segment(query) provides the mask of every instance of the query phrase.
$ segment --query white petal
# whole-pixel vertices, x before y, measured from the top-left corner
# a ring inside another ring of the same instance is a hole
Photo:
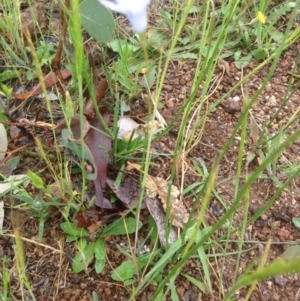
[[[150,3],[150,0],[116,0],[112,1],[104,0],[98,0],[101,4],[110,9],[117,12],[122,13],[128,18],[134,31],[139,32],[143,32],[146,30],[147,26],[147,7]]]
[[[107,8],[120,13],[124,13],[125,14],[127,10],[127,8],[123,6],[113,2],[105,0],[98,0],[101,4]]]
[[[103,0],[98,0],[101,4],[112,10],[122,13],[126,14],[130,12],[131,13],[136,14],[134,13],[139,13],[144,10],[146,10],[148,5],[150,4],[150,0],[117,0],[113,1]]]
[[[134,14],[128,13],[125,15],[127,16],[134,31],[140,33],[145,31],[147,27],[147,12],[148,11],[144,10],[139,13]]]

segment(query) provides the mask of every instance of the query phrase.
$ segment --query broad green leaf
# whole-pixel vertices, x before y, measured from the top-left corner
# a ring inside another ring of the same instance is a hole
[[[113,271],[112,276],[113,280],[119,281],[123,281],[123,282],[127,281],[132,278],[135,275],[136,271],[134,262],[131,260],[129,260],[124,262]],[[142,273],[142,269],[148,264],[149,260],[153,258],[162,251],[160,250],[156,250],[155,252],[144,255],[138,258],[137,257],[138,271]]]
[[[99,301],[99,299],[97,294],[94,290],[92,293],[93,301]]]
[[[284,253],[279,257],[289,262],[295,259],[300,259],[300,245],[295,245],[291,246],[287,249],[284,252]]]
[[[118,281],[125,281],[132,278],[135,274],[136,273],[134,264],[135,263],[131,260],[124,262],[113,271],[112,276],[111,276],[113,280]]]
[[[6,85],[2,83],[0,83],[0,95],[5,96],[11,96],[12,92],[13,92],[13,88],[10,88]]]
[[[259,60],[263,60],[264,59],[268,56],[268,52],[264,49],[256,49],[252,51],[253,57]]]
[[[67,236],[66,241],[67,242],[73,242],[77,240],[78,238],[74,236]]]
[[[124,282],[124,286],[128,286],[133,284],[136,283],[137,279],[136,278],[133,278],[129,279],[125,281]]]
[[[274,29],[272,29],[269,33],[269,34],[275,42],[279,42],[283,40],[282,39],[284,35],[283,33],[278,30]]]
[[[125,40],[117,39],[114,40],[107,44],[113,51],[118,53],[120,54],[125,53],[128,55],[138,50],[140,50],[141,47],[138,45],[134,45],[129,43]]]
[[[90,243],[76,253],[73,259],[72,266],[73,271],[76,273],[80,273],[81,271],[85,270],[94,258],[94,243]]]
[[[97,274],[101,273],[105,266],[106,259],[105,248],[104,240],[100,238],[94,243],[94,250],[96,262],[95,263],[95,268]]]
[[[5,168],[1,169],[0,168],[0,173],[2,173],[6,175],[10,175],[11,174],[13,170],[15,170],[18,165],[20,161],[20,157],[19,156],[15,156],[17,157],[14,157],[10,159],[5,162]]]
[[[148,68],[146,75],[145,73],[141,79],[140,83],[143,87],[151,89],[150,88],[154,85],[156,78],[156,65],[149,66],[149,70]]]
[[[192,6],[189,11],[189,14],[196,13],[200,12],[200,7],[196,6]]]
[[[241,69],[242,67],[246,67],[249,63],[252,58],[252,54],[250,52],[249,54],[245,56],[241,56],[239,60],[237,60],[233,63],[235,64],[236,68]]]
[[[86,170],[86,178],[90,180],[95,180],[97,176],[97,169],[94,160],[93,156],[90,151],[86,144],[81,142],[80,140],[72,140],[68,138],[72,137],[72,136],[69,130],[66,129],[62,130],[62,145],[73,151],[79,158],[81,158],[83,154],[83,159],[88,160],[86,161],[94,167],[90,171]],[[80,162],[76,162],[78,166],[81,166]]]
[[[131,234],[135,232],[136,230],[136,220],[133,218],[122,218],[118,220],[116,220],[103,229],[102,236],[117,235]],[[138,224],[138,228],[139,230],[142,226],[142,222],[140,220]]]
[[[229,40],[229,41],[226,42],[226,48],[238,47],[237,46],[239,45],[242,38],[242,35],[238,35],[237,38],[233,39],[235,38]],[[234,56],[235,52],[235,51],[233,51],[232,53]],[[232,52],[230,51],[226,50],[229,52]],[[237,50],[238,52],[241,50]]]
[[[81,16],[81,21],[84,28],[89,34],[99,42],[106,43],[110,42],[113,38],[112,34],[114,29],[115,24],[110,11],[96,0],[84,0],[79,6],[79,12]]]
[[[45,189],[45,188],[42,178],[40,177],[35,173],[29,170],[28,172],[28,176],[30,180],[35,187],[39,189]]]
[[[239,60],[242,54],[242,51],[241,50],[237,50],[234,54],[234,56],[233,54],[234,58],[236,61]]]
[[[73,236],[78,237],[86,237],[90,235],[88,231],[87,230],[82,228],[78,228],[76,223],[65,222],[60,224],[61,229],[67,234],[73,237]]]
[[[293,224],[298,228],[300,229],[300,217],[293,217],[292,220]]]
[[[5,71],[4,69],[4,71],[0,73],[0,82],[3,82],[17,77],[20,76],[21,73],[15,70],[6,69]]]
[[[181,44],[186,45],[191,41],[191,37],[189,36],[187,36],[185,37],[180,40]]]
[[[87,240],[83,238],[84,239],[80,239],[77,244],[77,245],[79,249],[80,250],[84,250],[87,246]]]

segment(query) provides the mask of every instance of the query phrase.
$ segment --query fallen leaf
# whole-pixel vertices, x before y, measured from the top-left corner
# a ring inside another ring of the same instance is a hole
[[[293,260],[298,259],[300,258],[300,245],[294,245],[292,246],[291,246],[284,251],[283,254],[281,254],[280,258],[284,259],[285,261],[289,262]]]
[[[66,125],[62,124],[56,130],[62,132],[62,138],[64,146],[73,151],[79,157],[81,157],[83,153],[86,161],[85,167],[88,178],[94,180],[95,191],[96,197],[95,204],[102,208],[115,208],[103,195],[103,190],[106,185],[108,162],[112,160],[112,142],[101,122],[100,118],[96,114],[94,117],[84,116],[83,120],[85,125],[80,126],[79,117],[73,118],[71,124],[71,128],[72,136],[67,129],[60,130]],[[109,124],[110,116],[106,107],[101,107],[100,113],[104,123]],[[81,130],[84,138],[84,143],[80,140]],[[75,158],[72,159],[76,162]],[[83,151],[81,147],[84,147]]]
[[[189,218],[189,214],[181,200],[177,199],[180,193],[177,187],[173,185],[168,183],[167,181],[162,178],[158,177],[153,177],[147,174],[146,189],[147,193],[147,197],[155,199],[158,197],[161,200],[163,208],[166,211],[168,204],[168,191],[170,184],[171,186],[170,199],[169,203],[170,207],[170,218],[173,225],[182,228],[188,222]],[[136,164],[128,162],[128,165],[132,168],[136,168],[134,169],[140,170],[140,166]]]
[[[149,133],[153,133],[157,131],[159,129],[160,125],[158,121],[156,120],[152,120],[154,121],[149,121],[149,122],[144,125],[146,126],[144,126],[147,132]]]
[[[186,209],[181,200],[177,199],[180,193],[177,187],[171,184],[170,203],[170,218],[173,224],[174,225],[181,228],[187,223],[189,218],[189,214]],[[167,210],[167,203],[168,191],[170,184],[162,178],[158,177],[153,177],[149,175],[147,177],[146,189],[148,194],[150,198],[154,198],[157,194],[162,203],[162,205],[165,211]]]
[[[221,70],[222,68],[224,72],[225,71],[228,76],[230,76],[230,67],[228,63],[229,62],[227,62],[223,59],[222,58],[218,60],[218,66]]]
[[[300,229],[300,218],[298,217],[293,217],[292,220],[293,224],[299,229]]]
[[[159,122],[155,120],[153,121],[149,121],[148,123],[144,124],[139,124],[135,122],[132,118],[125,116],[127,117],[121,117],[118,122],[118,129],[119,127],[117,138],[120,139],[124,139],[127,141],[137,139],[135,138],[140,137],[144,138],[145,137],[147,133],[154,133],[158,130],[160,126]]]
[[[133,120],[132,118],[128,117],[121,117],[118,121],[118,129],[119,127],[117,138],[120,139],[124,139],[128,141],[131,137],[134,139],[138,137],[141,133],[136,129],[138,129],[140,125]]]
[[[24,93],[16,93],[12,95],[15,99],[21,100],[25,100],[29,98],[30,97],[35,96],[43,92],[42,86],[40,82],[38,85],[34,86],[32,90],[28,92]],[[51,72],[47,74],[44,79],[44,83],[46,88],[52,87],[54,85],[59,81],[59,79],[56,75],[55,72]],[[62,79],[66,79],[71,76],[71,72],[69,70],[65,69],[60,71]]]
[[[3,124],[0,123],[0,160],[2,160],[5,156],[7,149],[8,144],[7,133],[5,128]]]
[[[96,90],[96,96],[95,94],[96,103],[99,103],[108,87],[108,84],[106,80],[101,80],[95,90]],[[85,115],[90,117],[94,117],[95,115],[95,111],[94,104],[91,97],[88,97],[88,100],[87,100],[83,109],[84,116]]]
[[[165,248],[167,244],[166,243],[166,220],[165,213],[162,207],[161,201],[157,198],[146,198],[146,205],[157,226],[158,231],[158,235],[160,240],[161,245]],[[168,239],[168,246],[170,246],[178,239],[178,235],[175,227],[173,225],[170,229]]]
[[[101,227],[113,221],[123,215],[123,213],[116,209],[102,209],[96,207],[94,208],[90,208],[86,210],[82,211],[79,212],[75,218],[78,227],[87,229],[90,233],[92,233],[99,229]]]
[[[116,188],[115,181],[108,179],[107,178],[107,183],[110,188],[124,205],[129,208],[134,206],[136,205],[138,201],[138,197],[140,192],[140,188],[138,180],[135,181],[135,180],[130,177],[125,177],[125,178],[121,184],[117,187]],[[146,208],[146,206],[144,202],[143,202],[141,207],[142,209]]]
[[[85,142],[93,157],[97,171],[97,176],[94,182],[96,193],[96,199],[95,204],[102,208],[113,208],[112,204],[106,200],[103,196],[103,189],[105,188],[107,177],[107,170],[109,161],[113,162],[112,161],[112,141],[110,137],[105,133],[106,131],[97,115],[92,118],[88,119],[92,127],[87,133],[85,138]],[[110,117],[107,108],[103,107],[99,110],[105,124],[109,124]]]
[[[254,145],[257,145],[257,142],[259,137],[259,133],[260,131],[258,125],[256,121],[253,117],[250,117],[250,121],[249,128],[250,135],[252,139]]]
[[[89,130],[90,132],[91,127],[90,123],[84,115],[82,117],[78,114],[74,115],[71,121],[71,125],[72,133],[74,138],[70,137],[69,136],[70,141],[73,141],[80,140],[81,136],[86,137],[86,136]],[[81,118],[83,122],[83,125],[81,125]],[[65,123],[63,126],[66,127],[67,127]],[[81,132],[82,130],[82,133]]]

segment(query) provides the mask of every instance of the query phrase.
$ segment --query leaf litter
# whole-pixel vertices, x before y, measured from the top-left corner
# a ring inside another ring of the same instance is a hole
[[[147,175],[146,188],[147,195],[145,200],[147,208],[155,221],[156,225],[157,225],[159,238],[162,246],[166,248],[167,242],[169,246],[173,244],[177,239],[178,235],[177,228],[183,228],[189,219],[189,214],[186,208],[182,202],[178,197],[180,194],[180,192],[176,186],[171,184],[167,181],[162,178],[158,177],[154,177],[150,175]],[[167,213],[169,208],[169,219],[171,222],[171,226],[168,232],[166,229],[166,211]],[[128,162],[128,167],[133,169],[140,170],[140,166],[137,164]],[[168,193],[170,188],[170,194]],[[169,233],[167,238],[167,232]]]
[[[183,228],[186,223],[188,222],[189,218],[189,214],[186,208],[180,199],[178,199],[180,192],[176,186],[171,184],[167,181],[162,178],[158,177],[154,177],[150,175],[147,175],[146,188],[147,193],[147,197],[152,198],[158,198],[161,202],[164,210],[167,211],[169,205],[170,207],[170,219],[173,225],[177,227]],[[140,166],[137,164],[128,162],[128,166],[135,169],[140,170]],[[168,201],[169,189],[170,187],[170,201]]]
[[[8,144],[7,133],[5,128],[3,124],[0,123],[0,160],[2,160],[5,156],[5,154],[7,150]]]
[[[23,93],[14,93],[13,96],[16,99],[21,100],[25,100],[31,97],[38,95],[43,92],[43,87],[41,83],[40,83],[33,87],[31,91]],[[55,72],[52,71],[46,75],[44,79],[44,84],[46,88],[49,88],[56,84],[60,79],[59,79],[55,73]],[[61,77],[62,79],[66,79],[70,77],[71,76],[71,72],[69,70],[65,69],[60,71]]]

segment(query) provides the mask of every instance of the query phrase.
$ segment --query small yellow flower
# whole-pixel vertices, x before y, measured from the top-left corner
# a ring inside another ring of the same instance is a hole
[[[260,10],[257,15],[257,19],[260,23],[265,24],[266,22],[266,17]]]

